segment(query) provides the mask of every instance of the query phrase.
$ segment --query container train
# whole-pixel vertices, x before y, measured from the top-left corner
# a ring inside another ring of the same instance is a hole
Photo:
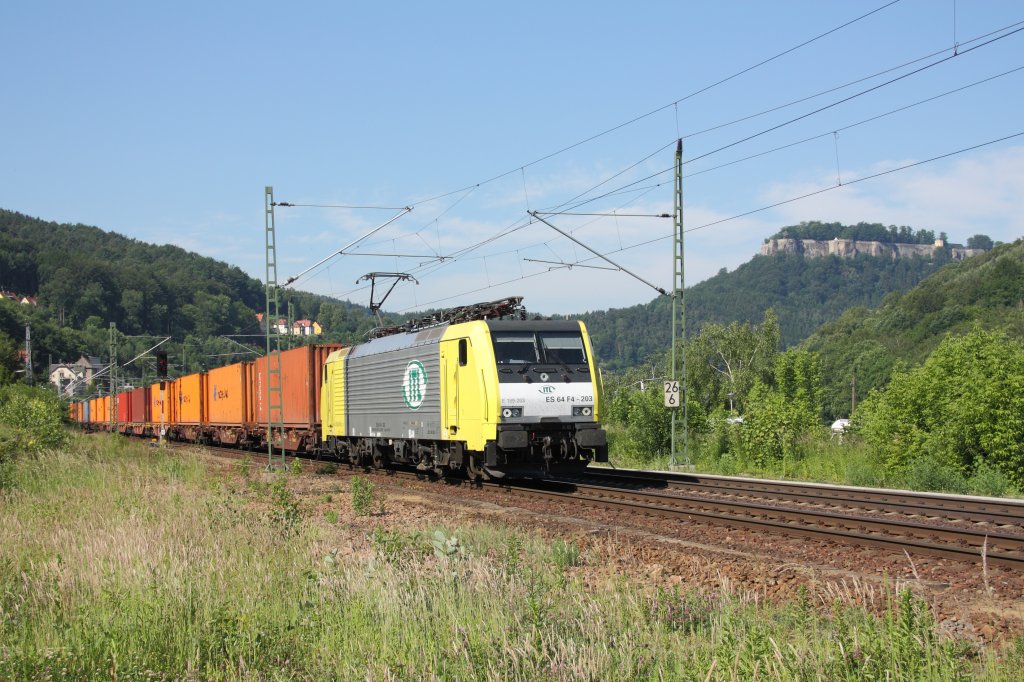
[[[375,338],[355,346],[311,345],[281,352],[276,358],[242,362],[156,384],[71,404],[70,418],[88,430],[116,430],[124,434],[262,450],[268,449],[268,422],[273,422],[275,439],[288,453],[337,458],[358,465],[385,467],[400,463],[442,475],[458,471],[485,478],[532,477],[581,469],[592,461],[607,462],[607,438],[600,424],[599,374],[585,325],[581,321],[528,320],[516,312],[520,299],[513,298],[379,331]],[[280,389],[281,404],[271,406],[267,382]]]

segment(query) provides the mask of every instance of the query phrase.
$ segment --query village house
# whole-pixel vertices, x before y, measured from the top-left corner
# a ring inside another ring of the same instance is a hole
[[[49,365],[48,374],[48,381],[56,386],[59,394],[64,395],[66,391],[70,395],[84,394],[88,385],[92,382],[94,375],[102,369],[104,365],[98,357],[82,355],[75,363],[60,362]]]

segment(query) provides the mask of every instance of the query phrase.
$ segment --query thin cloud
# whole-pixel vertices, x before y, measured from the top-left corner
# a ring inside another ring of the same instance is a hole
[[[811,197],[773,210],[781,224],[790,224],[804,220],[840,221],[845,223],[870,222],[901,225],[947,233],[951,240],[962,242],[977,233],[983,233],[999,241],[1011,241],[1024,235],[1024,147],[1017,146],[956,160],[943,166],[915,168]],[[815,179],[777,183],[767,187],[760,198],[766,203],[771,203],[829,186],[829,176],[823,175]],[[868,175],[881,169],[899,166],[899,162],[875,164],[874,169],[851,169],[843,171],[843,175],[850,178]]]

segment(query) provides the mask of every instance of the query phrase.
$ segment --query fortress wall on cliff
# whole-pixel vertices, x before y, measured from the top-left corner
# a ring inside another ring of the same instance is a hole
[[[894,259],[915,256],[930,258],[939,250],[947,250],[952,260],[962,260],[968,257],[984,253],[984,249],[972,249],[956,246],[946,246],[940,242],[935,244],[892,244],[874,241],[862,241],[838,238],[826,241],[786,238],[768,239],[761,247],[761,255],[770,256],[782,253],[799,254],[806,258],[818,258],[832,255],[844,258],[851,258],[859,254],[880,257],[887,256]]]

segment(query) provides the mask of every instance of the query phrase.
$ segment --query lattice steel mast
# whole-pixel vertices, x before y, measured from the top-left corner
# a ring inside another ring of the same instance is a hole
[[[282,465],[285,459],[284,444],[282,375],[280,354],[281,350],[280,334],[276,325],[279,315],[279,287],[277,277],[276,239],[273,190],[272,186],[265,186],[266,295],[265,321],[266,335],[266,385],[268,469],[274,468],[275,445],[280,447],[280,458]]]
[[[688,411],[686,369],[686,321],[685,310],[683,206],[682,163],[682,138],[677,143],[675,162],[674,203],[674,275],[672,301],[671,336],[672,349],[671,358],[671,379],[681,382],[683,421],[683,444],[684,464],[689,465],[688,446]],[[671,410],[671,443],[670,466],[676,465],[676,417],[678,410]],[[677,367],[677,353],[681,356],[681,379]],[[679,346],[681,352],[677,351],[677,336],[682,342]]]

